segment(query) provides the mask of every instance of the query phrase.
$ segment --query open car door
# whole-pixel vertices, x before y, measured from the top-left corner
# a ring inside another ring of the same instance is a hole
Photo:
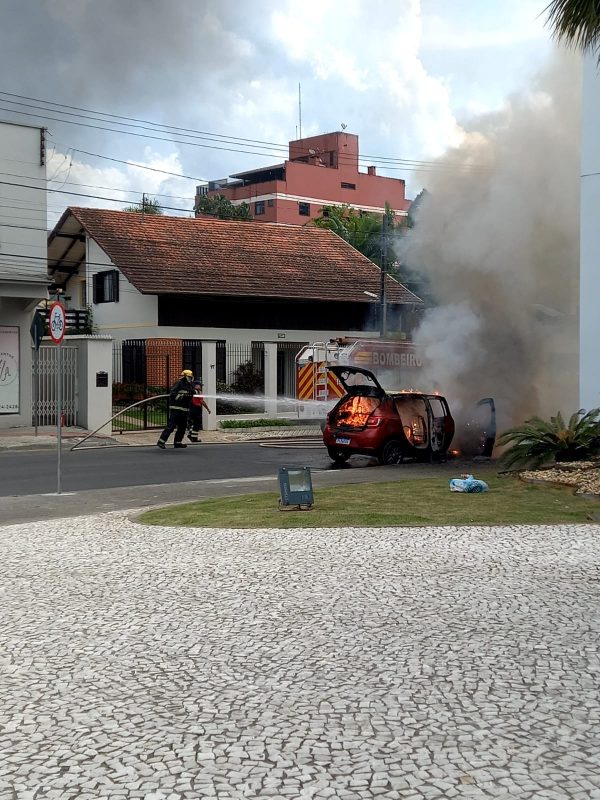
[[[460,454],[467,457],[473,457],[491,458],[497,435],[495,402],[493,398],[487,397],[480,400],[470,412],[459,417],[454,443]]]

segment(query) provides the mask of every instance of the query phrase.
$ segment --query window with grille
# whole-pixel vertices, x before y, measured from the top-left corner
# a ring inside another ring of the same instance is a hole
[[[299,202],[298,207],[300,217],[301,216],[310,216],[310,203],[304,202]]]
[[[118,270],[110,270],[96,273],[93,277],[93,301],[95,304],[112,302],[119,302],[119,274]]]
[[[255,212],[254,210],[255,215],[264,215],[265,213],[265,202],[263,201],[258,201],[256,202],[255,203]]]

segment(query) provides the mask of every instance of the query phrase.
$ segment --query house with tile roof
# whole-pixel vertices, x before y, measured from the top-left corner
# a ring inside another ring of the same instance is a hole
[[[315,227],[156,215],[91,208],[71,207],[66,210],[48,239],[48,269],[55,287],[63,290],[67,309],[91,307],[94,327],[98,333],[109,334],[126,349],[134,342],[155,348],[158,342],[211,342],[249,346],[265,342],[277,342],[278,362],[287,376],[279,386],[284,394],[292,389],[293,357],[305,344],[337,337],[377,336],[381,270],[332,231]],[[401,284],[386,275],[386,296],[390,329],[407,330],[412,314],[423,302]],[[220,379],[226,380],[223,364],[217,364]],[[190,357],[183,353],[177,369]]]

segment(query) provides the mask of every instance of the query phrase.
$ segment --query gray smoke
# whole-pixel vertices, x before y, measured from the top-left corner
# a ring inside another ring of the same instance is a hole
[[[560,408],[569,413],[577,408],[579,208],[579,57],[559,52],[530,88],[510,97],[502,111],[472,120],[463,144],[440,159],[435,170],[421,176],[428,192],[416,213],[417,225],[397,249],[400,260],[427,275],[438,306],[428,311],[414,338],[422,345],[427,365],[422,389],[439,389],[456,407],[465,409],[482,396],[493,396],[498,404],[500,426],[520,422],[529,415],[554,413]]]

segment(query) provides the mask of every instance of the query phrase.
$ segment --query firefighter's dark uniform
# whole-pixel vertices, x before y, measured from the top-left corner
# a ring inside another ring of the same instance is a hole
[[[182,375],[181,379],[172,387],[169,397],[170,411],[167,425],[161,434],[157,444],[160,447],[164,449],[167,441],[173,430],[175,430],[174,445],[175,448],[184,448],[187,446],[182,442],[186,429],[189,409],[194,390],[192,382],[192,375],[190,371],[190,375]]]

